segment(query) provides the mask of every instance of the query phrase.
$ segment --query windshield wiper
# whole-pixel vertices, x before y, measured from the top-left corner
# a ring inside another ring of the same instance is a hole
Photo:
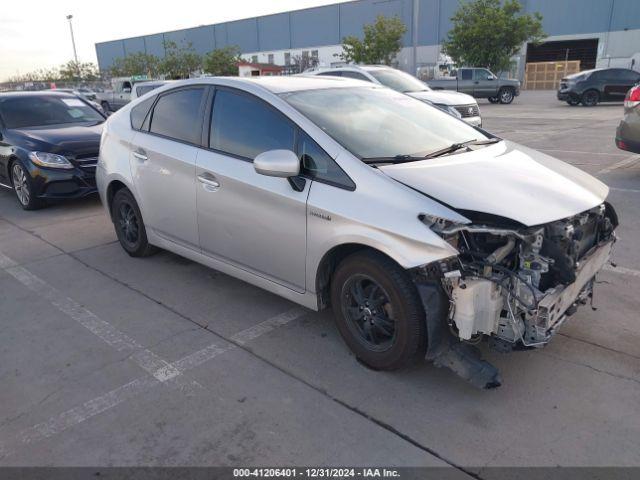
[[[476,139],[470,140],[465,142],[455,143],[449,146],[435,151],[430,153],[423,157],[424,159],[428,159],[437,157],[448,154],[469,146],[474,145],[485,145],[497,143],[501,141],[501,139],[496,137],[485,140],[480,140]]]
[[[430,153],[426,155],[419,156],[404,154],[400,154],[395,156],[377,157],[366,157],[360,159],[367,164],[389,163],[396,164],[405,163],[433,158],[453,152],[471,145],[485,145],[497,143],[501,141],[501,139],[496,137],[485,140],[481,140],[475,139],[464,142],[453,144],[447,147]]]
[[[395,164],[415,161],[422,160],[426,157],[420,156],[416,156],[401,154],[395,156],[379,157],[364,157],[360,160],[366,164],[391,163]]]

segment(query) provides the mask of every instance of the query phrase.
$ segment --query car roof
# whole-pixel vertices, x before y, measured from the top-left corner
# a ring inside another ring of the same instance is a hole
[[[240,89],[242,86],[255,85],[275,94],[289,93],[299,91],[340,88],[371,86],[371,84],[358,80],[343,78],[300,74],[289,76],[271,76],[249,77],[203,77],[186,80],[177,81],[171,84],[171,88],[193,84],[220,84],[228,86],[238,86]]]
[[[76,97],[73,93],[61,91],[49,90],[42,90],[38,91],[22,91],[0,92],[0,98],[19,97],[37,97],[41,96],[64,97]]]

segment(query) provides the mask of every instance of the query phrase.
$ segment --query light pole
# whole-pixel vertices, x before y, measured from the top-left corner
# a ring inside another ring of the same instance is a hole
[[[72,22],[73,15],[67,15],[66,17],[69,22],[71,37],[74,55],[74,57],[76,64],[78,63],[78,59],[77,55],[75,42],[73,29]]]

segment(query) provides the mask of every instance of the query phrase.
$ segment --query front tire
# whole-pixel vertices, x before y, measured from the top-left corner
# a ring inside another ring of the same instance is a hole
[[[515,96],[515,93],[513,89],[508,87],[504,87],[500,89],[498,96],[499,100],[501,104],[511,104]]]
[[[598,91],[594,90],[587,90],[582,96],[581,102],[583,106],[587,107],[591,107],[596,106],[599,102],[600,96]]]
[[[332,276],[331,285],[331,298],[337,327],[346,343],[360,361],[375,370],[394,370],[415,362],[426,355],[427,335],[424,309],[416,288],[407,272],[392,260],[378,252],[366,251],[353,254],[342,261]]]
[[[572,94],[566,102],[568,105],[572,106],[576,106],[580,104],[580,98],[573,96]]]
[[[45,204],[44,202],[36,197],[33,181],[29,173],[18,160],[16,160],[10,164],[11,178],[11,182],[18,201],[21,207],[25,210],[36,210],[42,208]]]
[[[143,257],[151,255],[157,251],[157,248],[151,245],[148,241],[145,227],[142,216],[136,201],[129,189],[124,188],[117,191],[113,199],[111,209],[111,214],[118,240],[125,251],[132,257]]]

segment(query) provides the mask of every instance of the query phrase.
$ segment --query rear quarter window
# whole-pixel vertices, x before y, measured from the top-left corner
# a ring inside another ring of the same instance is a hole
[[[140,103],[131,109],[130,117],[131,123],[132,128],[136,130],[148,130],[148,120],[146,123],[145,121],[151,108],[157,97],[155,96]]]

